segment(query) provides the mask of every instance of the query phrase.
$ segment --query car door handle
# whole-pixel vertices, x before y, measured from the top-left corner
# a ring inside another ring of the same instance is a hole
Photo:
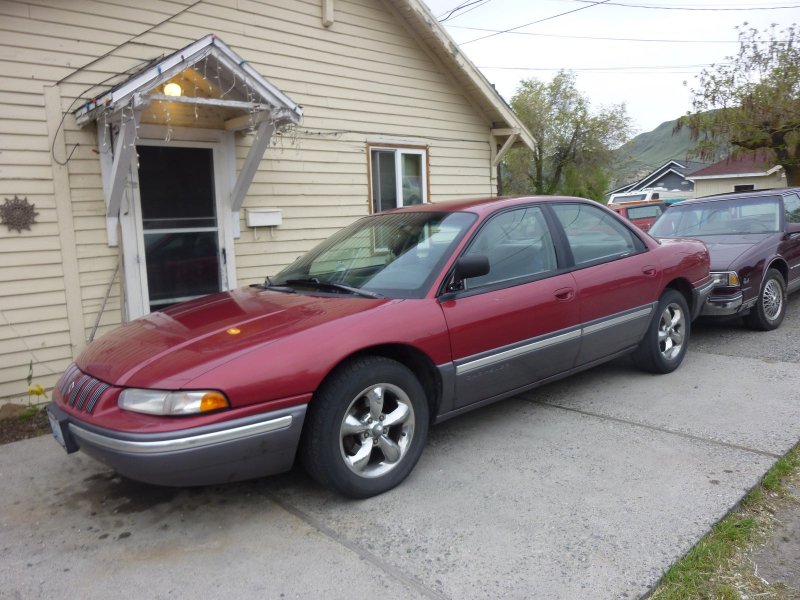
[[[656,267],[648,265],[649,266],[644,266],[642,269],[643,274],[644,274],[649,277],[652,277],[656,275],[657,271]]]
[[[557,300],[564,301],[571,301],[574,297],[574,289],[569,287],[565,288],[562,288],[555,291],[554,294]]]

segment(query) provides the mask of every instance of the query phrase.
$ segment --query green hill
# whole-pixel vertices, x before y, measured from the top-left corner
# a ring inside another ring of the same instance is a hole
[[[671,159],[687,160],[689,150],[695,145],[690,139],[689,131],[685,128],[673,136],[673,130],[678,119],[665,122],[652,131],[640,134],[616,150],[616,162],[612,184],[612,188],[641,178]]]

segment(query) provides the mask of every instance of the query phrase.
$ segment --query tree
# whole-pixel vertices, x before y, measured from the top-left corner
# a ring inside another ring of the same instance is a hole
[[[711,160],[718,158],[721,150],[731,147],[734,155],[765,153],[776,163],[783,166],[790,186],[800,185],[800,156],[797,149],[800,144],[800,38],[796,24],[778,32],[775,25],[761,32],[745,24],[739,31],[739,50],[736,55],[727,57],[725,62],[702,71],[698,78],[698,88],[693,90],[693,111],[680,119],[676,130],[687,126],[696,144],[693,153],[702,159]]]
[[[511,101],[513,110],[532,133],[536,141],[535,150],[519,149],[510,152],[504,166],[503,191],[509,194],[559,194],[583,196],[601,200],[607,187],[613,157],[612,150],[630,138],[631,127],[624,103],[592,113],[588,99],[577,89],[575,74],[561,70],[548,84],[532,78],[522,81]]]

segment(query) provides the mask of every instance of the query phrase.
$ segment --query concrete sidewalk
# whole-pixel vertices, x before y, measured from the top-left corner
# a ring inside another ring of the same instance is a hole
[[[780,331],[755,336],[716,326],[697,329],[692,349],[680,371],[661,378],[640,373],[624,359],[436,426],[418,467],[397,490],[365,501],[346,501],[318,487],[300,471],[247,483],[188,490],[159,488],[123,481],[86,456],[64,454],[51,438],[38,438],[0,448],[3,499],[0,511],[0,597],[160,598],[217,597],[301,598],[637,598],[648,592],[666,570],[739,501],[773,463],[800,439],[800,356],[792,351],[782,356],[763,355],[786,339],[797,339],[800,302],[794,300],[789,320]]]

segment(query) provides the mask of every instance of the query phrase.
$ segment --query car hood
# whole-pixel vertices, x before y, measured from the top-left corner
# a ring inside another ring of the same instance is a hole
[[[698,238],[705,243],[709,250],[711,262],[711,271],[718,271],[735,270],[742,265],[735,264],[741,257],[750,250],[755,248],[768,241],[771,236],[762,234],[748,234],[744,235],[706,236]]]
[[[193,379],[242,355],[292,334],[319,326],[330,321],[377,309],[388,303],[397,301],[346,296],[322,296],[286,293],[255,288],[243,288],[238,290],[216,294],[150,314],[121,326],[90,345],[82,352],[77,361],[79,368],[99,379],[118,386],[152,387],[178,389]]]

